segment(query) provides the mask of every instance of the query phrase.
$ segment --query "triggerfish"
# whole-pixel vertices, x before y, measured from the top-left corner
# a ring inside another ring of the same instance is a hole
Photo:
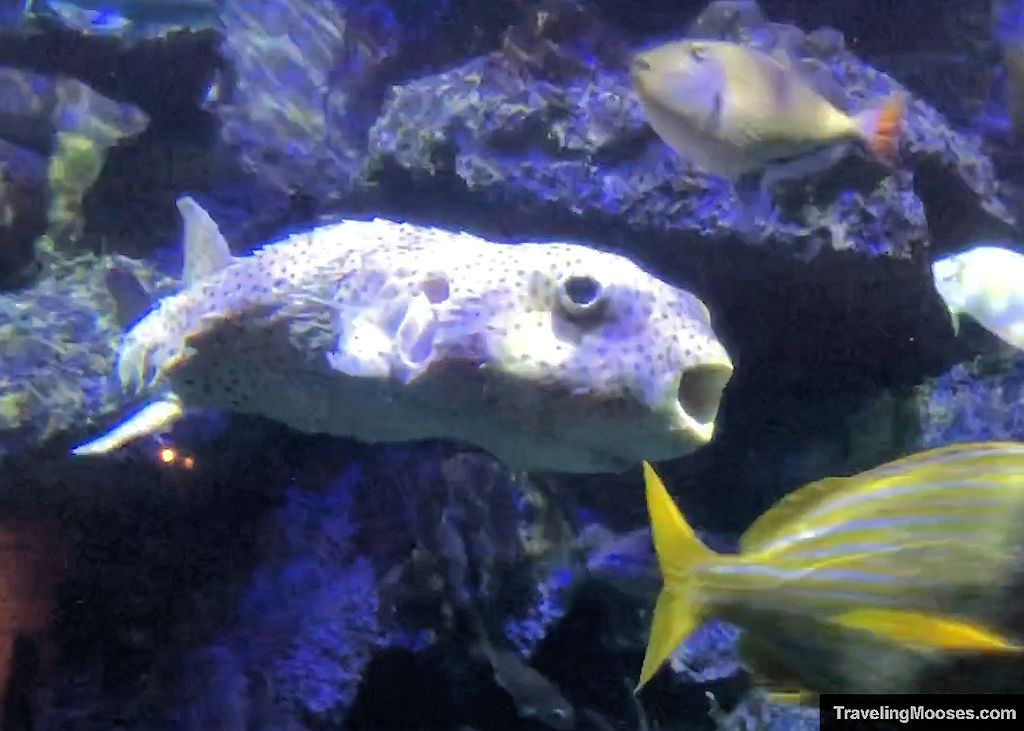
[[[380,219],[339,221],[281,238],[246,256],[233,256],[214,221],[192,198],[177,201],[184,220],[184,288],[140,312],[140,288],[115,275],[109,278],[125,321],[137,320],[124,335],[116,365],[120,385],[131,394],[145,395],[150,403],[112,431],[74,450],[76,454],[102,454],[167,427],[189,409],[216,408],[274,419],[300,431],[351,437],[368,443],[445,439],[472,444],[490,452],[511,468],[574,472],[622,471],[646,458],[668,459],[686,454],[711,441],[722,393],[734,370],[728,354],[713,330],[710,312],[697,296],[653,276],[626,257],[571,243],[498,244],[470,234]]]
[[[933,662],[960,657],[1020,654],[1024,649],[1003,627],[1024,541],[1024,443],[988,442],[957,444],[920,452],[850,477],[830,477],[808,484],[785,497],[752,523],[740,539],[738,554],[718,554],[705,547],[694,535],[650,464],[643,465],[654,544],[664,582],[657,601],[638,687],[646,684],[674,649],[703,619],[716,617],[740,628],[739,653],[757,680],[800,694],[909,692],[917,675]]]
[[[733,42],[697,39],[687,39],[665,43],[634,56],[631,67],[632,80],[649,122],[656,133],[679,154],[707,172],[734,182],[775,162],[789,161],[815,151],[849,141],[862,141],[873,156],[888,165],[893,162],[904,106],[903,94],[895,94],[852,116],[836,106],[811,83],[811,77],[783,52],[772,54]]]
[[[960,314],[966,314],[1009,345],[1024,350],[1024,254],[1002,246],[979,245],[965,251],[938,259],[932,265],[934,283],[949,312],[954,331],[958,332]]]

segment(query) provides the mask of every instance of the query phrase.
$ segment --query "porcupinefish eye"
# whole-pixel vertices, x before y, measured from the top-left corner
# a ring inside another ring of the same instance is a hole
[[[705,61],[707,59],[705,46],[701,45],[691,45],[690,50],[690,54],[693,60],[700,63]]]
[[[650,71],[651,67],[648,61],[640,57],[635,57],[632,64],[635,70],[644,71]]]
[[[571,275],[564,278],[559,284],[559,303],[566,316],[572,319],[600,316],[606,301],[603,295],[604,290],[600,282],[588,275]]]

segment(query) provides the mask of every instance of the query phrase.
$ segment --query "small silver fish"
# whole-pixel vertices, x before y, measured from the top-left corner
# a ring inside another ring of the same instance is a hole
[[[221,27],[217,0],[39,0],[24,3],[22,19],[52,21],[84,35],[117,37],[126,38],[157,37],[175,30],[189,30],[196,32],[206,29]]]
[[[514,651],[497,649],[491,642],[478,615],[472,613],[471,622],[476,639],[473,650],[490,664],[493,670],[495,682],[509,694],[521,718],[539,721],[552,728],[562,731],[575,728],[575,709],[561,694],[555,684],[531,666]]]
[[[233,257],[212,218],[189,197],[177,201],[185,224],[184,289],[161,300],[124,335],[116,370],[123,389],[156,397],[148,406],[109,433],[75,449],[76,454],[104,454],[137,437],[165,429],[188,408],[217,408],[265,416],[306,432],[350,436],[370,443],[450,439],[478,445],[512,468],[573,472],[618,471],[647,457],[665,460],[686,454],[711,440],[720,399],[734,367],[712,328],[709,311],[695,295],[654,278],[627,258],[571,243],[496,244],[471,235],[383,220],[343,221],[289,236],[243,257]],[[136,300],[125,311],[140,309]]]
[[[875,158],[891,164],[904,106],[903,95],[894,95],[879,105],[852,116],[830,103],[784,53],[771,54],[733,42],[691,39],[670,42],[636,54],[631,67],[632,80],[652,128],[672,148],[699,167],[723,179],[734,181],[779,161],[788,160],[841,142],[862,141]]]

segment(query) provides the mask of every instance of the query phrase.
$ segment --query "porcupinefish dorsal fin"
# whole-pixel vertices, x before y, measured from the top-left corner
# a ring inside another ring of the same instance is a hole
[[[171,395],[166,398],[149,403],[134,414],[107,432],[97,438],[82,444],[72,449],[72,454],[80,456],[106,454],[138,438],[160,432],[168,427],[181,416],[183,412],[181,404],[177,397]]]
[[[216,223],[204,209],[189,196],[183,196],[175,201],[184,223],[183,241],[184,259],[182,280],[185,287],[190,286],[200,279],[230,264],[233,260],[230,250]]]
[[[106,286],[115,304],[117,321],[122,328],[127,329],[151,309],[154,303],[154,299],[127,265],[116,263],[108,267],[105,276]]]

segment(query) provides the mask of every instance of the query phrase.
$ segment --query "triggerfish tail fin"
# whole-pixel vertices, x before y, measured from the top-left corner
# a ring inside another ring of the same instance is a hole
[[[855,119],[858,128],[873,158],[890,168],[894,168],[898,160],[899,134],[906,106],[906,96],[901,93],[893,93],[881,105],[860,112]]]
[[[830,618],[831,623],[850,629],[866,631],[903,646],[951,652],[982,653],[1024,653],[1024,647],[997,633],[973,623],[954,618],[939,616],[922,612],[882,608],[848,610]]]
[[[716,555],[701,543],[678,509],[657,474],[649,463],[643,462],[645,489],[650,518],[652,537],[664,583],[654,610],[649,639],[636,692],[647,683],[679,643],[693,630],[700,620],[702,607],[693,590],[692,570],[699,563]]]

